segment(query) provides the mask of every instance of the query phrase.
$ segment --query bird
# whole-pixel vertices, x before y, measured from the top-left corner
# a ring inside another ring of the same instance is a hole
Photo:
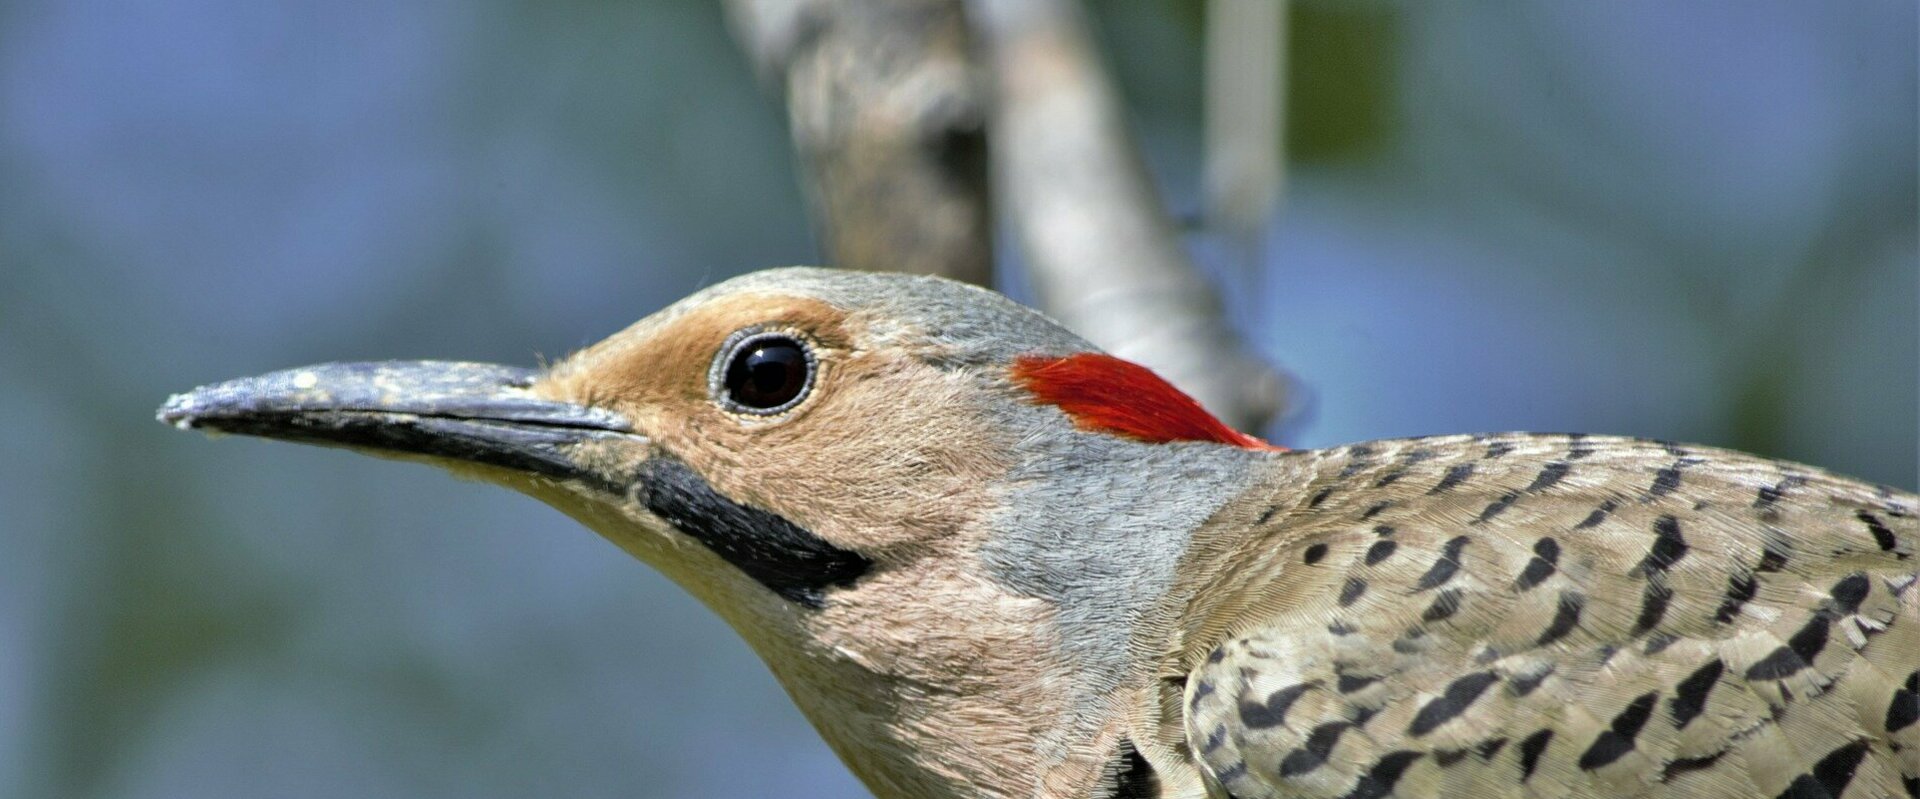
[[[320,364],[215,384],[168,398],[157,417],[177,427],[339,447],[428,463],[527,493],[570,515],[682,586],[741,634],[848,768],[882,799],[1001,798],[1768,797],[1920,797],[1920,496],[1802,465],[1703,446],[1604,435],[1499,433],[1375,441],[1318,449],[1283,449],[1228,427],[1151,370],[1105,353],[1042,315],[991,291],[935,277],[790,267],[751,273],[704,289],[544,369],[427,360]]]

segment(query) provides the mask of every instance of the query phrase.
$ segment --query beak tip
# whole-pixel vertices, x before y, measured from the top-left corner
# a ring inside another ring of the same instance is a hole
[[[362,404],[379,397],[386,389],[383,369],[390,369],[400,363],[400,362],[327,364],[279,371],[199,386],[189,391],[170,395],[156,411],[155,419],[181,430],[217,429],[222,421],[242,420],[263,414],[322,409],[332,406],[336,389],[352,394],[361,394]],[[338,386],[326,384],[329,377],[342,379]],[[321,375],[322,370],[335,370],[339,375]]]
[[[196,390],[191,392],[171,394],[155,413],[155,420],[181,430],[190,430],[195,428],[200,409],[198,399],[200,392]]]
[[[259,393],[250,386],[251,379],[242,379],[198,387],[189,391],[170,395],[156,411],[156,420],[180,430],[192,430],[204,428],[207,422],[251,408],[255,404],[248,401],[251,395]]]

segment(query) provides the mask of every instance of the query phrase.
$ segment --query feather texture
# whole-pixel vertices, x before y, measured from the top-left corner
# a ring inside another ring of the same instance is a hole
[[[1275,497],[1267,520],[1225,562],[1216,589],[1234,598],[1186,624],[1227,630],[1209,649],[1195,652],[1185,694],[1187,743],[1211,781],[1238,799],[1274,797],[1912,797],[1920,771],[1920,699],[1919,522],[1915,496],[1737,453],[1626,439],[1570,436],[1459,437],[1376,443],[1310,453],[1312,480]]]

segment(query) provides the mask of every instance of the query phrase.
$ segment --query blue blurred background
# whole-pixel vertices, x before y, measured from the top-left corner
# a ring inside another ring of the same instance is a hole
[[[427,356],[532,364],[594,340],[698,286],[763,266],[817,260],[777,103],[759,91],[713,2],[240,2],[229,0],[16,0],[0,8],[0,429],[0,795],[27,797],[863,796],[731,631],[658,576],[536,502],[413,466],[279,444],[181,435],[150,420],[167,393],[218,379],[321,360]],[[1916,252],[1916,9],[1910,1],[1361,4],[1310,0],[1292,13],[1290,183],[1246,330],[1303,381],[1311,401],[1279,431],[1296,446],[1439,432],[1533,429],[1624,433],[1738,447],[1915,488],[1920,259]],[[1198,3],[1107,1],[1093,13],[1155,174],[1177,212],[1197,210],[1201,17]]]

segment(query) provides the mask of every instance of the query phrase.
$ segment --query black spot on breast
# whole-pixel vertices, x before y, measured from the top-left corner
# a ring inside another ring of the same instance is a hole
[[[1631,573],[1634,576],[1648,576],[1656,572],[1663,572],[1688,553],[1689,547],[1681,533],[1678,519],[1671,515],[1663,515],[1654,522],[1655,541],[1647,555],[1636,565]]]
[[[1380,540],[1371,545],[1364,557],[1364,563],[1369,566],[1376,565],[1393,554],[1397,547],[1397,542],[1390,540]]]
[[[1557,562],[1560,552],[1560,548],[1556,540],[1550,537],[1544,537],[1537,540],[1533,548],[1534,554],[1515,581],[1515,590],[1526,591],[1538,585],[1556,572]]]
[[[1458,588],[1449,588],[1440,592],[1422,615],[1422,622],[1429,623],[1444,620],[1454,615],[1459,609],[1463,591]]]
[[[1200,750],[1202,754],[1210,754],[1218,749],[1225,743],[1228,733],[1224,724],[1217,724],[1202,743]]]
[[[1738,616],[1742,607],[1757,594],[1757,579],[1754,574],[1742,572],[1732,575],[1729,580],[1729,585],[1723,602],[1715,614],[1715,621],[1722,623],[1732,623]]]
[[[1897,545],[1897,539],[1889,527],[1873,513],[1864,510],[1856,512],[1856,518],[1866,526],[1881,551],[1893,551]]]
[[[1259,729],[1274,727],[1285,723],[1285,717],[1292,704],[1308,691],[1320,685],[1316,680],[1282,688],[1270,693],[1264,702],[1257,700],[1242,699],[1237,706],[1243,725],[1250,728]]]
[[[1527,493],[1537,493],[1558,484],[1570,472],[1571,464],[1565,461],[1552,461],[1545,465],[1530,484],[1523,490]]]
[[[1485,454],[1486,458],[1491,459],[1498,458],[1510,453],[1515,449],[1511,442],[1503,441],[1496,441],[1489,444]]]
[[[1383,475],[1374,482],[1374,487],[1381,488],[1391,485],[1395,482],[1404,477],[1407,472],[1403,469],[1397,469]]]
[[[1268,507],[1259,515],[1255,522],[1256,526],[1267,524],[1280,509],[1278,505]]]
[[[1779,502],[1788,490],[1803,485],[1806,481],[1804,477],[1793,475],[1785,476],[1773,486],[1763,486],[1759,488],[1753,506],[1757,510],[1766,511]]]
[[[1663,581],[1649,581],[1643,593],[1642,607],[1633,629],[1633,634],[1638,635],[1651,631],[1662,621],[1670,603],[1672,591]]]
[[[1158,778],[1150,763],[1140,754],[1130,740],[1122,739],[1116,753],[1114,768],[1116,777],[1113,791],[1108,794],[1108,799],[1155,799],[1159,794]]]
[[[1312,496],[1308,504],[1308,508],[1317,508],[1332,494],[1336,487],[1330,486],[1321,490]]]
[[[1885,727],[1889,733],[1897,732],[1913,724],[1920,719],[1920,670],[1910,674],[1902,687],[1896,690],[1886,712]]]
[[[1861,739],[1846,744],[1831,751],[1816,764],[1811,772],[1797,776],[1784,792],[1779,795],[1781,799],[1837,799],[1842,796],[1869,748],[1869,741]]]
[[[1442,749],[1433,751],[1436,764],[1442,768],[1448,768],[1465,759],[1470,753],[1467,749]]]
[[[1596,527],[1603,523],[1606,519],[1617,507],[1617,503],[1613,500],[1605,500],[1598,506],[1582,521],[1576,525],[1574,529],[1588,529]]]
[[[1586,434],[1575,434],[1568,435],[1569,446],[1566,455],[1566,460],[1578,460],[1592,455],[1595,451],[1591,444],[1586,441]]]
[[[1425,735],[1461,714],[1491,686],[1500,679],[1498,673],[1486,671],[1467,675],[1453,680],[1440,696],[1428,701],[1417,713],[1408,729],[1409,733],[1416,736]]]
[[[1396,532],[1395,528],[1389,525],[1383,524],[1375,525],[1374,532],[1378,537],[1392,537]]]
[[[1725,663],[1717,658],[1697,669],[1677,684],[1675,697],[1669,701],[1669,712],[1676,729],[1683,729],[1703,712],[1710,692],[1718,683],[1725,670]]]
[[[1359,691],[1377,682],[1380,678],[1376,676],[1366,676],[1347,674],[1340,674],[1337,679],[1337,690],[1344,694]]]
[[[1363,595],[1367,589],[1367,582],[1360,578],[1350,578],[1345,582],[1338,598],[1339,607],[1349,607]]]
[[[1765,532],[1762,543],[1762,556],[1760,562],[1754,567],[1754,571],[1760,573],[1780,572],[1788,560],[1792,549],[1792,543],[1785,535],[1769,527]]]
[[[1668,782],[1684,774],[1709,768],[1713,766],[1725,755],[1727,750],[1722,750],[1705,756],[1690,758],[1678,758],[1671,761],[1663,768],[1660,778],[1660,782]]]
[[[1326,556],[1329,547],[1323,543],[1316,543],[1304,549],[1303,558],[1303,562],[1307,565],[1314,565],[1320,562]]]
[[[1856,613],[1870,591],[1871,584],[1866,574],[1857,572],[1840,579],[1830,590],[1835,612],[1843,615]]]
[[[1460,568],[1460,556],[1464,548],[1471,540],[1466,536],[1457,536],[1444,544],[1442,556],[1416,581],[1415,591],[1428,590],[1442,585],[1451,580]]]
[[[1578,766],[1584,770],[1595,770],[1613,763],[1634,749],[1635,738],[1647,721],[1658,698],[1657,692],[1649,692],[1636,698],[1611,721],[1609,729],[1601,733],[1579,759]]]
[[[1521,495],[1517,492],[1508,492],[1487,505],[1473,523],[1485,523],[1507,510]]]
[[[1553,736],[1552,730],[1542,729],[1522,740],[1518,747],[1519,753],[1519,764],[1521,772],[1521,781],[1525,782],[1535,770],[1541,757],[1548,747]]]
[[[1483,762],[1490,761],[1501,751],[1508,741],[1506,737],[1496,737],[1483,742],[1478,746],[1476,752]]]
[[[1284,756],[1280,765],[1280,777],[1285,778],[1292,777],[1312,771],[1322,766],[1341,736],[1351,725],[1345,721],[1322,723],[1311,730],[1303,745]]]
[[[1360,516],[1361,520],[1368,520],[1385,510],[1394,503],[1390,500],[1383,500],[1373,504]]]
[[[1344,795],[1341,799],[1381,799],[1392,794],[1394,787],[1410,765],[1422,757],[1424,753],[1408,750],[1397,750],[1381,757],[1358,782],[1353,790]]]
[[[1473,473],[1475,466],[1471,463],[1464,463],[1449,468],[1442,478],[1428,493],[1437,494],[1447,491],[1466,481]]]
[[[1547,646],[1563,638],[1577,626],[1583,609],[1585,598],[1582,594],[1572,591],[1563,591],[1560,596],[1556,613],[1553,619],[1537,640],[1538,646]]]
[[[739,503],[719,493],[686,463],[663,453],[645,462],[638,471],[632,490],[635,500],[678,530],[696,540],[759,583],[785,599],[811,608],[823,607],[826,589],[851,585],[870,570],[872,562],[858,553],[843,549],[769,511]]]
[[[1195,684],[1189,702],[1190,708],[1198,708],[1200,702],[1210,695],[1215,691],[1215,687],[1213,683],[1204,679]]]
[[[1791,637],[1786,645],[1778,648],[1749,668],[1745,676],[1750,680],[1775,680],[1790,676],[1810,666],[1829,641],[1831,614],[1817,611],[1802,628]]]
[[[1649,496],[1655,498],[1667,495],[1678,489],[1681,483],[1681,470],[1686,462],[1682,461],[1661,469],[1656,473],[1654,481],[1648,490]]]

